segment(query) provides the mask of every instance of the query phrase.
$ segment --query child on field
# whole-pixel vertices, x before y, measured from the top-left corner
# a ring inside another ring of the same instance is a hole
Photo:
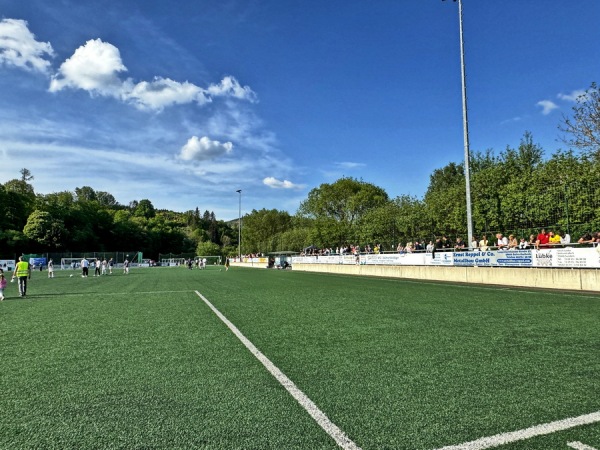
[[[4,299],[4,290],[7,285],[7,281],[5,277],[4,273],[0,273],[0,301],[3,301]]]

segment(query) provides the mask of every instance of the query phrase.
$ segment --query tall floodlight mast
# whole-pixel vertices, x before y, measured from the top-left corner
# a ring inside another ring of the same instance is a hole
[[[462,0],[458,0],[459,18],[459,30],[460,44],[461,66],[462,94],[463,122],[464,148],[464,163],[465,173],[467,226],[468,238],[467,245],[470,246],[473,239],[473,232],[470,183],[470,156],[469,143],[468,120],[467,95],[466,88],[466,79],[465,58],[463,28],[463,15]],[[457,2],[457,0],[452,1]]]

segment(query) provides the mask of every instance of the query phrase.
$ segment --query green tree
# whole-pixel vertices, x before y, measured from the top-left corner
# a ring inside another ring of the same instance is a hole
[[[6,220],[11,224],[10,228],[16,230],[22,230],[26,222],[29,215],[35,208],[36,197],[33,187],[25,181],[17,179],[7,181],[4,185],[5,198],[4,199],[4,212]]]
[[[52,217],[50,213],[43,211],[35,210],[29,217],[23,231],[26,237],[47,248],[60,248],[65,240],[67,232],[63,222]]]
[[[32,180],[33,180],[34,176],[31,174],[30,170],[26,168],[22,168],[20,171],[21,175],[21,180],[24,182],[28,182]]]
[[[148,219],[155,217],[156,211],[151,201],[147,199],[143,199],[138,202],[133,212],[134,216],[138,217],[142,217]]]
[[[583,151],[594,155],[596,159],[600,158],[600,92],[595,81],[588,90],[583,94],[577,97],[576,104],[573,108],[573,118],[564,117],[559,129],[564,132],[568,133],[568,136],[563,138],[564,142]]]
[[[75,188],[75,194],[78,202],[80,202],[93,201],[97,199],[96,193],[94,189],[88,186],[82,186],[84,187],[79,187]]]
[[[221,247],[213,242],[202,242],[197,245],[196,250],[196,254],[200,256],[221,256]]]
[[[463,165],[452,162],[439,169],[435,169],[433,173],[430,177],[430,183],[424,198],[426,206],[426,215],[436,233],[448,233],[455,234],[466,230],[465,178]]]
[[[258,211],[254,210],[243,218],[243,239],[244,253],[256,253],[260,252],[264,253],[268,252],[275,251],[280,243],[280,235],[291,228],[292,219],[288,212],[283,211],[262,209]]]
[[[334,246],[354,241],[358,235],[358,223],[366,212],[387,202],[389,195],[381,188],[369,183],[351,178],[342,178],[331,184],[324,184],[310,191],[307,199],[302,202],[298,212],[305,217],[314,219],[314,226],[311,235],[315,245],[324,246]]]
[[[97,193],[96,191],[96,198],[97,200],[99,205],[103,207],[108,207],[108,208],[117,206],[119,205],[114,196],[111,194],[107,192],[102,191],[98,191]]]

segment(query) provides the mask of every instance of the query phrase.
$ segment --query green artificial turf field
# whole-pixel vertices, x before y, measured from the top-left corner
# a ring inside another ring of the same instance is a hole
[[[0,307],[0,449],[85,449],[90,448],[155,449],[333,449],[341,447],[309,413],[255,357],[204,300],[213,305],[347,437],[345,448],[380,449],[438,449],[492,436],[487,445],[475,443],[453,448],[547,449],[600,449],[600,297],[589,294],[533,291],[318,274],[288,271],[233,268],[228,271],[169,268],[133,269],[128,276],[117,271],[111,276],[81,278],[77,272],[59,270],[55,279],[48,280],[45,273],[33,273],[26,300],[16,297],[17,286],[9,284]],[[539,425],[529,433],[521,431]]]

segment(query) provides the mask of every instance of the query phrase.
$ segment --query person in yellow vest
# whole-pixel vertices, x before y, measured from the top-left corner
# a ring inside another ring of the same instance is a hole
[[[15,276],[18,280],[19,292],[20,297],[25,297],[27,288],[27,279],[31,277],[31,268],[28,262],[24,260],[23,256],[20,256],[14,270],[12,279],[14,280]]]

